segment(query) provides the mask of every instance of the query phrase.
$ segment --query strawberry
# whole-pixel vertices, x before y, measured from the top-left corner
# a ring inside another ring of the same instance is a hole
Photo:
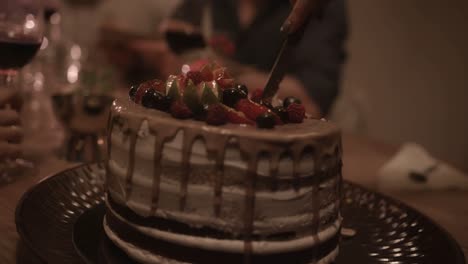
[[[211,71],[211,66],[209,64],[205,64],[200,70],[201,74],[201,79],[206,82],[210,82],[214,80],[214,76],[212,70]]]
[[[259,89],[254,90],[254,91],[251,95],[251,100],[257,103],[260,103],[262,100],[263,93],[263,89],[257,88]]]
[[[193,80],[191,81],[196,85],[197,85],[203,81],[203,79],[202,75],[200,71],[190,71],[186,74],[186,78],[189,80]]]
[[[228,118],[228,114],[226,109],[220,104],[213,104],[208,107],[206,114],[206,122],[211,125],[221,125],[226,124]]]
[[[305,118],[305,109],[303,105],[301,104],[296,103],[292,103],[287,107],[288,117],[289,122],[294,123],[302,123],[304,118]]]
[[[254,126],[255,124],[256,123],[246,117],[242,112],[237,111],[233,109],[223,105],[223,107],[227,110],[226,112],[228,121],[231,123],[236,124],[245,124]]]
[[[225,67],[221,67],[214,70],[213,69],[213,74],[214,78],[222,88],[228,88],[233,86],[234,84],[234,80],[227,71],[227,68]]]
[[[180,100],[177,100],[173,102],[170,108],[170,112],[173,117],[180,119],[185,119],[189,118],[193,116],[193,114],[189,108]]]
[[[268,108],[267,108],[248,99],[240,99],[235,106],[235,109],[245,114],[245,116],[251,120],[256,120],[257,117],[261,114],[268,112]]]

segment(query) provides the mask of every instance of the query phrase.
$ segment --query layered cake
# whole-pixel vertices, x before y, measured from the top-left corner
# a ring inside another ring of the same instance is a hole
[[[107,212],[104,221],[104,230],[110,240],[133,259],[142,263],[330,263],[337,257],[340,232],[341,142],[339,129],[329,121],[308,119],[299,100],[292,98],[266,106],[253,95],[248,95],[246,86],[235,84],[224,68],[208,63],[201,68],[171,77],[165,82],[154,80],[130,89],[130,99],[116,100],[112,106],[108,133],[109,155],[107,166]]]

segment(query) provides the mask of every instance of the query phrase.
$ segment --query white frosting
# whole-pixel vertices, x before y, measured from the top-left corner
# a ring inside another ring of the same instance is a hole
[[[125,252],[129,256],[133,258],[142,263],[149,264],[190,264],[186,262],[182,262],[171,259],[165,258],[161,256],[157,255],[137,247],[130,243],[126,242],[121,239],[109,228],[107,224],[106,219],[104,219],[103,224],[105,233],[111,240],[115,244]],[[310,264],[328,264],[333,262],[336,258],[339,252],[338,245],[334,250],[320,260],[311,262]]]
[[[154,146],[155,137],[149,133],[148,128],[147,121],[144,121],[138,133],[139,137],[136,146],[136,158],[148,161],[148,168],[135,167],[137,171],[144,169],[148,171],[152,168],[153,164]],[[179,130],[173,140],[165,143],[163,151],[163,161],[165,160],[180,163],[182,159],[182,149],[184,132]],[[112,149],[111,158],[123,161],[128,159],[129,141],[123,141],[124,136],[118,128],[114,128],[112,132]],[[203,141],[199,139],[193,143],[190,161],[191,165],[214,165],[213,159],[208,159],[205,145]],[[247,165],[241,157],[239,149],[235,147],[228,146],[226,150],[224,166],[243,170],[247,170]],[[278,174],[278,178],[291,178],[293,173],[293,162],[290,156],[286,156],[279,161]],[[304,155],[301,160],[298,172],[300,176],[310,176],[314,171],[314,161],[312,155]],[[259,161],[257,172],[258,176],[270,176],[270,165],[268,160],[264,158]],[[235,139],[231,139],[230,143],[235,146]],[[119,152],[123,157],[116,156]],[[115,149],[121,149],[116,153]]]
[[[232,230],[239,229],[243,224],[242,211],[244,207],[245,191],[235,187],[223,188],[222,213],[221,217],[215,217],[213,211],[213,188],[205,185],[190,185],[188,190],[187,209],[182,212],[178,210],[179,200],[179,183],[163,177],[159,186],[160,196],[156,216],[172,219],[193,225],[206,225],[219,229]],[[313,221],[313,194],[315,190],[311,187],[303,187],[298,192],[291,190],[272,192],[256,192],[254,229],[262,233],[270,230],[293,230],[303,226],[310,226]],[[109,188],[109,192],[114,200],[129,207],[140,216],[150,216],[150,208],[152,179],[144,175],[134,174],[133,183],[133,190],[129,200],[125,203],[123,187]],[[115,162],[109,161],[109,168],[116,179],[114,185],[123,186],[121,183],[125,180],[125,169],[121,168]],[[320,218],[328,216],[337,210],[337,203],[333,202],[319,211]],[[337,180],[333,179],[323,185],[334,185]]]

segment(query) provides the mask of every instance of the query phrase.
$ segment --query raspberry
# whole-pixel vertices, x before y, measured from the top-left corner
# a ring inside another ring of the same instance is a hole
[[[222,125],[227,123],[227,111],[224,107],[219,104],[213,104],[208,107],[206,114],[206,122],[211,125]]]
[[[173,103],[170,108],[170,112],[173,117],[180,119],[186,119],[192,117],[193,113],[191,111],[182,101],[178,100],[174,102]]]
[[[260,103],[262,99],[263,91],[263,89],[259,89],[261,88],[254,90],[254,91],[251,95],[251,100],[257,103]]]
[[[287,109],[289,122],[294,123],[302,123],[304,118],[305,118],[305,109],[303,105],[302,104],[292,103],[287,107]]]
[[[197,85],[203,81],[203,77],[200,71],[189,71],[186,75],[187,79],[193,80],[191,81],[196,85]]]

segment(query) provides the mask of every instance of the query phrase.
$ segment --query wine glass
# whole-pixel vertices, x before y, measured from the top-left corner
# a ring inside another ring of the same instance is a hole
[[[42,42],[44,31],[43,6],[40,0],[0,0],[0,89],[20,89],[15,86],[18,72],[21,68],[30,62],[40,48]],[[11,180],[12,174],[15,174],[23,168],[31,167],[31,164],[21,159],[0,161],[0,182]],[[13,108],[13,105],[6,105],[5,108]]]

